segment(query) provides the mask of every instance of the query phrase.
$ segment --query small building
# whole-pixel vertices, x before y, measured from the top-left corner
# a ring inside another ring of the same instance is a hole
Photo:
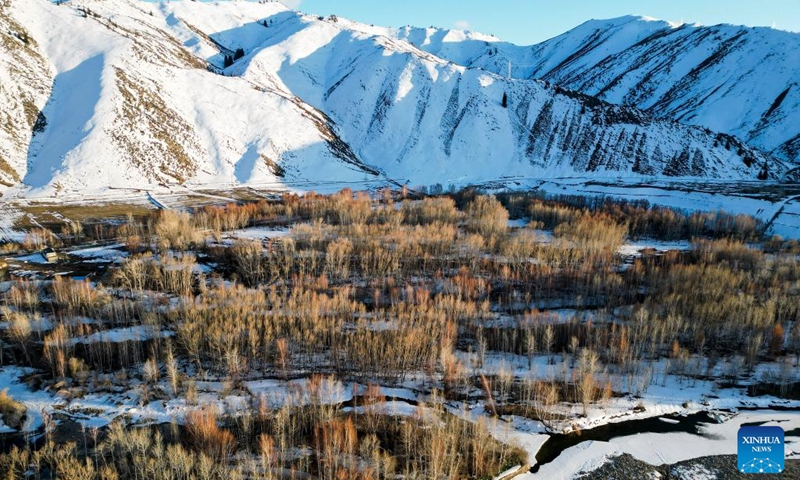
[[[58,260],[58,255],[56,251],[52,248],[51,247],[47,247],[41,251],[41,254],[45,260],[49,263],[56,263]]]

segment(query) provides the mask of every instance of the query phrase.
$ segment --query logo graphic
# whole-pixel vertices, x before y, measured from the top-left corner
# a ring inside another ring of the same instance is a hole
[[[748,474],[769,474],[782,473],[785,465],[784,432],[782,428],[773,426],[765,427],[743,427],[738,430],[738,468],[740,472]]]

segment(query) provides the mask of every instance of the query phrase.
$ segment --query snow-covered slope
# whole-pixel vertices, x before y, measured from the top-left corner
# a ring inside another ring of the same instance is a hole
[[[325,115],[285,92],[263,89],[237,78],[231,78],[208,71],[205,59],[192,46],[193,37],[174,35],[172,25],[180,21],[154,4],[123,0],[70,2],[59,7],[43,0],[5,0],[0,18],[0,31],[23,30],[30,42],[5,53],[7,83],[23,94],[21,101],[2,104],[3,116],[10,115],[18,126],[7,129],[17,136],[1,142],[12,169],[11,179],[21,179],[29,196],[76,193],[100,193],[109,188],[149,188],[178,183],[219,186],[242,183],[274,183],[289,175],[298,180],[309,171],[334,181],[370,177],[341,145]],[[286,10],[279,4],[264,5],[244,3],[218,6],[213,15],[234,28],[252,17]],[[15,99],[20,93],[2,88],[3,93]],[[31,125],[39,118],[31,138]]]
[[[314,186],[380,180],[400,183],[458,185],[512,177],[596,175],[609,177],[656,176],[751,179],[763,174],[777,179],[786,173],[786,165],[728,136],[659,119],[631,108],[615,106],[534,80],[505,78],[482,69],[467,68],[433,54],[456,55],[450,44],[493,42],[495,38],[456,32],[437,39],[434,31],[409,29],[391,30],[333,18],[323,19],[294,12],[275,2],[177,2],[146,3],[135,0],[72,0],[58,7],[46,0],[0,0],[0,39],[11,46],[1,53],[0,115],[14,123],[0,131],[0,181],[19,184],[17,190],[28,196],[99,193],[110,188],[147,188],[178,184],[221,187],[238,184]],[[226,68],[225,57],[233,57],[240,48],[245,55]],[[478,50],[463,48],[461,55],[472,57]]]
[[[533,46],[521,46],[501,41],[495,37],[483,35],[477,32],[432,28],[425,29],[408,27],[386,32],[394,37],[408,41],[423,50],[460,65],[480,68],[507,76],[510,62],[512,78],[545,78],[551,71],[578,72],[585,71],[611,55],[618,53],[643,40],[655,33],[673,26],[669,23],[644,17],[628,16],[609,20],[591,20],[562,35]]]
[[[20,181],[26,170],[26,153],[32,133],[45,127],[38,110],[47,102],[51,86],[51,72],[49,63],[38,53],[38,45],[22,25],[10,16],[10,4],[0,0],[0,185],[9,186]]]
[[[366,163],[377,165],[391,177],[416,183],[434,179],[443,184],[459,184],[509,176],[572,176],[588,172],[600,176],[626,176],[630,174],[742,178],[757,175],[765,159],[729,138],[667,122],[659,122],[634,110],[607,105],[531,80],[508,80],[482,70],[465,68],[443,60],[395,38],[359,30],[340,20],[321,21],[297,14],[273,19],[263,42],[225,72],[265,86],[274,85],[290,91],[331,116],[341,128],[343,137]],[[508,96],[508,109],[501,106],[504,93]]]
[[[610,20],[593,20],[552,39],[531,47],[523,47],[497,42],[477,42],[471,39],[457,41],[455,36],[441,31],[422,36],[406,37],[425,50],[463,65],[483,68],[506,76],[510,61],[514,78],[539,78],[613,103],[634,106],[656,116],[735,135],[749,144],[785,159],[800,163],[800,34],[771,29],[724,25],[711,26],[677,25],[641,17],[628,16]],[[452,41],[444,48],[430,40],[438,36],[451,37]],[[469,57],[452,52],[470,51]]]

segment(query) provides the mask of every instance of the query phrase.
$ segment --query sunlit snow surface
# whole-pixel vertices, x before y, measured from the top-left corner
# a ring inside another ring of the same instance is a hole
[[[383,28],[293,12],[277,2],[162,2],[74,0],[60,6],[40,1],[12,0],[8,15],[36,40],[37,64],[20,63],[17,52],[0,52],[0,82],[19,84],[21,74],[35,78],[43,86],[20,85],[48,122],[28,145],[1,139],[4,156],[21,180],[4,197],[61,199],[135,191],[211,187],[221,190],[244,185],[264,189],[334,191],[345,187],[368,188],[392,185],[459,187],[518,178],[648,178],[633,172],[634,157],[654,162],[652,175],[661,176],[670,160],[686,155],[703,159],[695,173],[680,169],[669,175],[738,180],[755,178],[765,161],[778,176],[790,167],[704,130],[656,120],[631,110],[585,103],[529,76],[506,80],[507,61],[498,76],[483,60],[520,54],[528,64],[541,54],[543,69],[583,43],[584,36],[607,28],[611,35],[572,65],[587,67],[661,29],[678,30],[663,22],[632,18],[586,24],[551,47],[523,48],[500,43],[492,37],[469,32]],[[224,55],[241,48],[246,55],[222,71]],[[26,112],[8,101],[11,117],[20,120]],[[508,109],[500,104],[504,93],[510,97]],[[94,13],[84,19],[81,7]]]

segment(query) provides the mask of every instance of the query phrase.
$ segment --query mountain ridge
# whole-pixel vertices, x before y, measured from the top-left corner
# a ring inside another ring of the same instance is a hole
[[[501,42],[466,46],[474,50],[469,61],[452,56],[449,52],[459,50],[456,44],[431,53],[506,76],[511,61],[513,78],[537,78],[614,103],[636,107],[655,116],[734,135],[751,145],[794,163],[800,162],[800,118],[799,65],[800,34],[766,27],[752,27],[723,24],[710,26],[679,24],[633,16],[606,20],[591,20],[565,33],[535,45],[523,47]]]
[[[2,40],[15,46],[0,56],[0,63],[15,91],[0,93],[23,101],[9,102],[1,114],[14,119],[13,133],[0,138],[0,178],[17,196],[54,196],[70,192],[99,193],[111,188],[154,188],[176,185],[213,187],[262,184],[319,186],[359,182],[463,185],[513,176],[655,176],[744,179],[783,178],[787,165],[727,135],[658,119],[652,114],[598,100],[537,80],[508,79],[479,68],[465,67],[430,53],[380,27],[368,27],[335,17],[324,19],[296,12],[274,2],[177,2],[149,4],[131,0],[73,0],[60,7],[44,1],[2,0],[0,23]],[[242,49],[242,56],[226,68],[224,59]],[[508,109],[500,105],[502,96],[508,96]]]

